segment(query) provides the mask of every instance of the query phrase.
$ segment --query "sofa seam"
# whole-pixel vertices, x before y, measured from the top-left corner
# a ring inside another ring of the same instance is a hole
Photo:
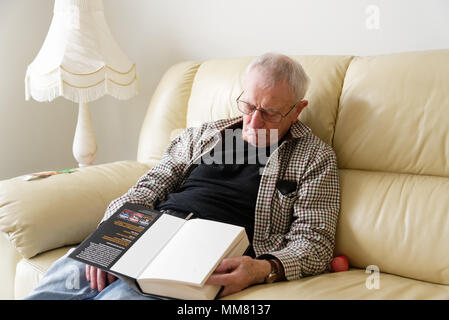
[[[43,268],[39,267],[39,265],[32,262],[28,259],[25,258],[21,260],[22,261],[25,263],[26,263],[35,269],[40,273],[43,275],[45,272],[45,270]],[[20,260],[19,262],[20,264]]]
[[[331,145],[333,149],[334,147],[334,140],[335,136],[336,126],[338,119],[339,114],[341,105],[340,103],[344,85],[346,78],[348,70],[349,69],[352,62],[356,57],[357,56],[351,56],[346,67],[343,78],[342,83],[340,88],[340,92],[338,97],[336,113],[335,117],[334,124],[332,132]]]
[[[192,79],[188,94],[188,97],[186,105],[186,114],[185,118],[184,129],[187,128],[187,122],[189,107],[191,97],[192,93],[192,89],[197,77],[199,69],[200,69],[204,62],[205,61],[195,61],[193,62],[197,64],[196,70],[195,68],[195,73]]]
[[[422,174],[409,172],[405,172],[391,171],[383,170],[367,169],[357,168],[339,167],[338,170],[347,170],[358,171],[374,173],[388,174],[405,175],[416,176],[423,177],[436,178],[449,179],[449,176],[445,176],[432,174]]]

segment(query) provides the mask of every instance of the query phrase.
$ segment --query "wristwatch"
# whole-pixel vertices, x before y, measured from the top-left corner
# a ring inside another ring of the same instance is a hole
[[[271,264],[271,271],[265,278],[264,282],[267,283],[273,283],[279,279],[280,275],[280,268],[277,262],[273,259],[268,259],[270,260],[266,260]]]

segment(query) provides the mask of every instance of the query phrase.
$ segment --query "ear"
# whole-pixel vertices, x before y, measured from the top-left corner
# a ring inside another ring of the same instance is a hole
[[[308,100],[301,100],[296,107],[297,108],[296,110],[294,120],[295,118],[295,122],[296,120],[299,116],[302,111],[308,104]]]

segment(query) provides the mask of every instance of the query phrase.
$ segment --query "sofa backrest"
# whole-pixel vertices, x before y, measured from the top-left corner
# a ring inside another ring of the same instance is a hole
[[[251,58],[211,60],[199,64],[195,62],[185,62],[177,64],[170,68],[163,77],[151,100],[142,128],[139,141],[137,161],[155,165],[160,160],[164,151],[171,139],[184,128],[192,126],[197,126],[204,122],[237,116],[238,112],[235,100],[242,91],[242,82],[246,68],[250,62]],[[311,84],[306,97],[309,101],[309,106],[301,113],[300,118],[306,124],[324,141],[331,145],[334,132],[335,120],[345,73],[352,57],[346,56],[292,56],[300,62],[311,79]]]
[[[311,79],[311,86],[306,95],[310,105],[300,114],[300,120],[310,127],[316,135],[335,149],[339,163],[341,182],[341,210],[337,233],[335,253],[348,255],[351,266],[363,268],[374,264],[383,272],[439,283],[449,284],[449,218],[449,114],[449,50],[439,50],[368,57],[334,56],[291,56],[300,62]],[[141,130],[137,160],[152,165],[159,161],[169,141],[184,128],[199,125],[204,122],[239,115],[234,101],[241,92],[243,76],[251,58],[211,60],[202,63],[184,62],[174,66],[167,71],[153,96]]]
[[[449,284],[449,50],[438,50],[367,57],[354,57],[346,73],[338,111],[333,144],[339,163],[342,191],[340,220],[338,225],[336,250],[349,255],[352,264],[358,267],[376,265],[384,272],[437,283]]]

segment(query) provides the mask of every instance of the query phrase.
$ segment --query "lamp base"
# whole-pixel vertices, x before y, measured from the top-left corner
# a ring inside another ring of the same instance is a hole
[[[77,124],[74,138],[73,147],[72,151],[73,151],[74,156],[77,161],[80,168],[92,165],[97,153],[97,147],[96,140],[91,121],[91,118],[88,103],[79,103],[79,108]]]

